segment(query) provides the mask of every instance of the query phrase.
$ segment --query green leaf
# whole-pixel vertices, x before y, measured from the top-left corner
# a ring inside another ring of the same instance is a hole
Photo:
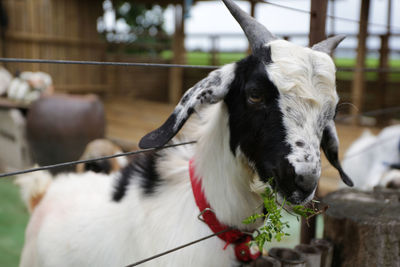
[[[266,187],[265,191],[261,195],[263,199],[264,207],[266,211],[266,215],[262,214],[254,214],[243,220],[243,224],[248,224],[255,223],[257,219],[264,218],[263,226],[258,229],[260,233],[254,238],[254,242],[259,248],[261,252],[266,242],[270,242],[274,239],[278,241],[281,241],[283,237],[291,235],[285,231],[290,228],[289,222],[287,221],[284,222],[281,220],[283,217],[282,213],[284,209],[285,205],[290,207],[292,211],[296,214],[306,218],[316,213],[315,211],[309,208],[307,208],[301,205],[293,205],[284,199],[282,205],[277,204],[276,200],[277,198],[277,192],[268,187]],[[299,219],[297,215],[296,217],[299,222]],[[271,182],[272,177],[269,181]]]

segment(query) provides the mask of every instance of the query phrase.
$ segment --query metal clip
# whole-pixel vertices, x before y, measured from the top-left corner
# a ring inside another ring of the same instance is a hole
[[[200,212],[200,213],[197,217],[199,220],[205,223],[204,219],[202,217],[203,214],[207,211],[213,212],[215,215],[215,212],[210,208],[205,208],[204,210]]]

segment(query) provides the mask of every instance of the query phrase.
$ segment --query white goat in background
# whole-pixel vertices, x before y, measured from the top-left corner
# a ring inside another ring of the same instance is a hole
[[[400,164],[400,125],[385,127],[379,134],[375,136],[369,131],[365,131],[349,148],[346,152],[343,163],[343,168],[348,175],[354,180],[354,187],[365,190],[372,190],[374,186],[380,185],[385,186],[395,179],[400,179],[399,172],[391,168]]]
[[[321,171],[320,158],[320,146],[329,160],[338,170],[344,182],[351,186],[351,181],[342,170],[338,158],[338,142],[333,118],[338,100],[335,84],[335,66],[329,54],[344,37],[340,36],[330,38],[310,48],[301,47],[275,37],[267,29],[241,10],[230,0],[223,1],[243,29],[252,47],[252,55],[238,62],[224,66],[214,71],[186,92],[172,114],[161,127],[145,136],[139,144],[142,148],[160,147],[168,143],[197,140],[195,144],[160,150],[141,154],[121,172],[113,176],[92,173],[61,175],[49,186],[42,200],[34,210],[26,232],[26,240],[20,266],[123,266],[214,233],[211,226],[198,219],[199,212],[204,211],[203,217],[214,216],[220,226],[228,226],[241,231],[252,231],[261,225],[261,220],[248,226],[242,223],[243,219],[257,212],[262,212],[262,199],[259,193],[253,190],[255,184],[267,186],[270,178],[280,197],[294,203],[305,203],[313,197]],[[242,264],[236,250],[239,240],[227,241],[219,236],[149,262],[142,266],[233,266]],[[207,201],[212,211],[200,209],[196,192]],[[180,138],[174,136],[181,130]]]

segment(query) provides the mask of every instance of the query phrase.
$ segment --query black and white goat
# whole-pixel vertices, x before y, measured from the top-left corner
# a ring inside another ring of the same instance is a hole
[[[140,143],[141,148],[160,147],[167,143],[196,140],[196,144],[171,148],[143,154],[113,178],[105,175],[92,173],[61,175],[48,187],[46,194],[34,211],[26,232],[26,241],[20,266],[123,266],[213,233],[211,229],[198,218],[200,211],[194,199],[189,174],[189,162],[193,162],[194,171],[197,181],[201,181],[203,194],[220,223],[244,231],[255,230],[261,222],[245,226],[241,220],[256,212],[261,212],[262,200],[259,193],[271,177],[280,196],[293,203],[305,203],[313,197],[321,171],[320,146],[330,161],[339,171],[344,182],[350,186],[351,182],[341,169],[337,154],[338,141],[333,120],[338,99],[335,87],[335,66],[329,54],[344,37],[339,36],[330,38],[310,48],[300,47],[289,42],[275,38],[267,29],[241,10],[230,0],[223,1],[244,30],[252,47],[253,54],[237,63],[226,65],[214,71],[186,92],[172,114],[162,126],[144,137]],[[237,264],[233,247],[220,239],[216,237],[149,262],[145,266],[231,266]],[[182,134],[174,138],[180,129]]]

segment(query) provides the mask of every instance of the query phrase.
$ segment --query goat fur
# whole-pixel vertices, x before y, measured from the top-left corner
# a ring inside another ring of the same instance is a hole
[[[374,186],[380,185],[385,186],[394,178],[393,174],[394,172],[390,173],[390,164],[400,164],[400,125],[393,125],[385,128],[376,136],[367,130],[355,141],[351,145],[346,152],[343,162],[343,169],[354,179],[355,187],[364,190],[372,190]]]
[[[208,226],[197,218],[199,211],[193,198],[189,176],[189,160],[193,158],[197,177],[201,180],[205,196],[221,223],[246,231],[253,230],[261,225],[261,220],[248,226],[242,223],[243,219],[257,212],[262,212],[261,184],[268,186],[266,181],[274,171],[276,165],[280,172],[274,179],[276,185],[286,189],[281,191],[298,203],[312,199],[320,172],[320,145],[328,152],[330,161],[340,170],[340,165],[337,159],[337,138],[333,120],[338,97],[335,89],[333,61],[326,54],[297,46],[281,40],[274,40],[265,49],[265,58],[249,57],[237,63],[227,65],[211,73],[187,92],[164,125],[144,137],[140,143],[144,146],[161,146],[168,142],[175,143],[197,140],[196,144],[164,149],[153,153],[157,158],[151,168],[158,176],[151,184],[151,190],[144,190],[148,177],[136,169],[123,179],[124,171],[109,175],[88,172],[81,174],[61,174],[52,182],[42,200],[34,210],[26,232],[26,240],[20,266],[124,266],[208,235],[212,233]],[[234,266],[239,265],[235,258],[232,245],[223,250],[226,244],[216,237],[198,244],[153,260],[142,266]],[[271,98],[257,104],[248,102],[246,97],[254,91]],[[117,186],[122,181],[125,192],[118,200],[112,199]],[[299,186],[308,187],[306,192],[301,190]],[[180,128],[180,136],[175,136]]]

